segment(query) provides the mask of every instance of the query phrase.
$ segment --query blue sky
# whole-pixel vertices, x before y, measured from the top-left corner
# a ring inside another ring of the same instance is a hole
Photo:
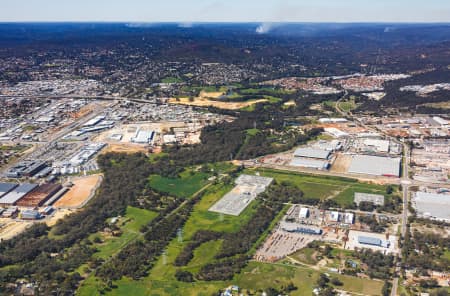
[[[0,21],[112,21],[135,22],[159,22],[163,21],[176,22],[450,22],[450,0],[304,0],[0,0]]]

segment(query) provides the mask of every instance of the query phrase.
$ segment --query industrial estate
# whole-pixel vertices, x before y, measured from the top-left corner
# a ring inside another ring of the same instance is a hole
[[[350,31],[330,37],[333,42],[311,36],[309,49],[295,32],[272,36],[248,35],[233,27],[222,29],[207,25],[199,31],[165,25],[160,28],[127,26],[117,31],[106,26],[94,34],[119,41],[99,45],[74,24],[80,51],[57,45],[48,51],[35,44],[29,50],[20,43],[0,49],[0,290],[1,295],[411,295],[448,295],[450,283],[450,118],[447,99],[450,79],[448,48],[438,51],[399,37],[399,50],[418,50],[406,60],[385,43],[360,54],[358,42],[350,49],[341,49]],[[361,56],[349,58],[343,53],[336,58],[335,51],[356,51]],[[379,36],[376,29],[358,28],[370,36]],[[410,66],[411,60],[428,61]],[[406,27],[409,34],[416,34],[413,28]],[[203,48],[212,53],[203,57]]]

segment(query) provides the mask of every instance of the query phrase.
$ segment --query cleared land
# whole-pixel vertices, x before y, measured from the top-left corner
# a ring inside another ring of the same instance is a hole
[[[11,219],[7,218],[0,218],[0,240],[6,240],[12,238],[17,235],[21,233],[27,228],[33,224],[32,222],[25,222],[21,221],[21,222],[12,221]]]
[[[92,176],[81,177],[73,179],[72,182],[74,184],[68,192],[60,199],[53,205],[56,207],[77,207],[82,206],[84,202],[88,200],[95,192],[95,190],[100,183],[102,179],[102,175],[90,175]]]
[[[268,102],[268,99],[263,99],[251,100],[240,102],[229,102],[214,100],[225,94],[222,92],[209,92],[201,91],[198,97],[192,99],[188,98],[171,98],[168,103],[176,104],[189,105],[203,107],[211,106],[223,109],[236,110],[248,107],[258,103],[264,102]]]
[[[200,172],[195,172],[191,170],[186,171],[181,173],[179,178],[171,178],[163,177],[159,175],[155,175],[150,177],[150,183],[151,187],[159,191],[168,193],[174,195],[178,197],[189,197],[199,190],[208,183],[208,174]]]

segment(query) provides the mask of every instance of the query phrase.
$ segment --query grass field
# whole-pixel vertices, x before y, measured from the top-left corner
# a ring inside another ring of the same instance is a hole
[[[385,186],[377,185],[358,183],[357,183],[344,190],[335,197],[334,200],[343,207],[352,205],[353,204],[354,196],[355,192],[368,193],[386,195],[386,191],[384,187]]]
[[[279,182],[287,181],[299,187],[304,193],[306,197],[324,200],[324,199],[331,198],[335,200],[341,206],[345,206],[353,203],[354,192],[374,193],[385,194],[385,187],[381,185],[370,184],[358,182],[343,178],[335,177],[331,177],[315,176],[297,173],[278,171],[266,169],[262,169],[256,170],[248,168],[247,173],[254,174],[257,170],[263,176],[272,177]]]
[[[116,254],[129,243],[139,238],[142,234],[138,231],[142,226],[147,224],[157,216],[158,213],[129,206],[126,211],[126,215],[119,220],[117,224],[122,231],[122,235],[117,237],[111,236],[106,236],[103,234],[97,233],[90,236],[91,241],[96,237],[102,238],[102,243],[94,244],[98,251],[93,256],[96,258],[100,258],[105,260]],[[102,285],[92,273],[82,284],[78,290],[76,295],[98,295],[97,291],[101,289]],[[86,265],[82,265],[77,271],[82,274]]]
[[[182,172],[178,178],[170,178],[154,175],[150,177],[150,186],[158,191],[165,192],[178,197],[189,197],[209,183],[208,178],[213,176],[213,172],[219,174],[226,173],[233,169],[233,165],[228,163],[221,163],[209,164],[207,172],[202,171],[198,168],[189,168]]]

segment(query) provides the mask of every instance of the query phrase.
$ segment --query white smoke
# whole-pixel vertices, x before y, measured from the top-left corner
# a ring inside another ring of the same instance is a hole
[[[260,25],[259,25],[256,30],[256,33],[261,34],[265,34],[269,32],[273,28],[273,24],[271,23],[264,23]]]
[[[195,25],[191,22],[184,22],[177,25],[179,26],[177,27],[182,28],[191,28]]]

